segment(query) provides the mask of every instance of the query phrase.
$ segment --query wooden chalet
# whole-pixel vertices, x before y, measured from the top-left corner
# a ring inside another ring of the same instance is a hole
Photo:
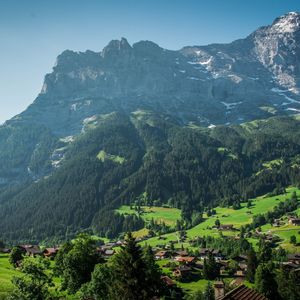
[[[217,300],[242,300],[240,299],[247,300],[269,300],[268,298],[254,290],[249,288],[244,285],[240,285],[240,286],[232,290],[228,293],[223,296],[221,296],[218,298],[215,299]]]
[[[48,248],[44,249],[43,254],[44,256],[49,258],[53,258],[55,257],[59,250],[59,248],[57,247],[51,247],[53,248]]]
[[[159,251],[155,254],[155,258],[158,259],[162,259],[169,258],[171,256],[171,252],[170,251],[162,250],[160,251]]]
[[[288,222],[290,225],[299,226],[300,226],[300,218],[298,218],[290,217]]]
[[[222,224],[219,226],[219,230],[223,230],[226,231],[226,230],[230,231],[234,230],[234,228],[233,224]]]
[[[172,287],[176,285],[176,284],[170,277],[166,276],[162,276],[161,279],[163,282],[164,283],[169,287]]]
[[[181,278],[183,279],[189,276],[191,271],[191,267],[185,265],[181,265],[177,267],[173,272],[173,276],[177,278]]]
[[[32,256],[43,255],[43,252],[38,245],[21,245],[19,246],[27,255]]]
[[[193,265],[195,263],[196,259],[196,257],[188,256],[179,256],[175,257],[175,260],[180,263],[188,265]]]

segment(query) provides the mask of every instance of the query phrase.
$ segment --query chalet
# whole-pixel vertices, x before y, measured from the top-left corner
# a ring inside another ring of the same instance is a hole
[[[196,259],[196,257],[186,256],[178,256],[174,258],[176,259],[175,260],[180,263],[188,265],[193,265],[195,263]]]
[[[228,231],[234,230],[234,228],[232,224],[222,224],[219,226],[219,230],[230,230]]]
[[[162,276],[161,279],[168,287],[172,287],[176,285],[176,284],[170,277],[166,276]]]
[[[289,254],[287,258],[288,258],[288,262],[289,262],[300,265],[300,253],[295,253],[297,254]]]
[[[57,247],[53,247],[51,248],[47,248],[43,251],[43,255],[46,257],[50,258],[54,258],[58,252],[59,248]]]
[[[38,245],[21,245],[19,246],[27,255],[32,256],[42,255],[43,253],[43,252]]]
[[[183,278],[183,279],[189,276],[191,271],[191,268],[190,267],[185,265],[180,265],[182,266],[178,266],[173,272],[173,276],[177,278]]]
[[[162,250],[160,251],[155,254],[155,258],[158,259],[162,259],[169,258],[171,255],[170,251],[169,251]]]
[[[244,285],[240,285],[240,286],[232,290],[228,293],[223,296],[215,299],[218,300],[241,300],[239,299],[248,300],[268,300],[264,295],[260,294],[256,291],[247,287]]]
[[[300,225],[300,218],[298,218],[290,217],[288,223],[291,225],[297,226]]]
[[[215,299],[219,299],[219,298],[224,296],[225,294],[225,285],[223,281],[216,281],[213,286],[214,288]]]

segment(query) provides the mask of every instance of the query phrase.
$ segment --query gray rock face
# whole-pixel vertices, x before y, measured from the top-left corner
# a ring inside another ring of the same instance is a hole
[[[296,13],[289,13],[273,21],[272,25],[260,28],[246,38],[227,44],[214,44],[206,46],[185,47],[179,51],[168,51],[149,41],[141,41],[131,46],[126,39],[113,40],[99,53],[88,51],[79,53],[68,50],[59,55],[52,73],[46,75],[41,93],[29,108],[10,122],[32,121],[43,124],[59,136],[68,136],[80,132],[85,119],[90,118],[97,114],[102,114],[114,111],[132,112],[138,109],[149,109],[170,114],[183,123],[191,122],[202,125],[236,123],[277,114],[296,113],[300,112],[299,78],[300,44],[300,15]]]
[[[168,114],[183,124],[193,123],[197,125],[210,126],[243,122],[275,115],[300,113],[300,13],[289,13],[276,19],[272,25],[259,28],[247,37],[228,44],[215,44],[204,46],[190,46],[177,51],[166,50],[149,41],[142,41],[131,45],[124,39],[111,41],[101,52],[75,52],[68,50],[59,55],[52,73],[46,75],[41,92],[29,108],[0,127],[0,139],[6,140],[8,129],[30,124],[46,129],[59,139],[76,135],[81,132],[86,124],[97,118],[97,115],[118,111],[130,113],[139,109],[145,109]],[[20,157],[20,166],[24,174],[28,168],[32,154],[25,153],[27,158]],[[57,167],[62,159],[48,157],[51,165]],[[49,151],[53,157],[58,146],[53,143],[53,147]],[[2,146],[12,159],[15,153],[7,151],[5,142]],[[0,184],[7,182],[9,177],[0,177]],[[46,157],[47,150],[43,150],[37,157]],[[9,156],[1,155],[0,160],[7,161]]]

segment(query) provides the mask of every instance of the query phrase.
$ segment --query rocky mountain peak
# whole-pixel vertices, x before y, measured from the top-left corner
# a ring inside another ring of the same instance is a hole
[[[296,12],[290,12],[288,13],[275,19],[271,27],[275,32],[282,33],[293,33],[300,29],[300,13]]]
[[[106,58],[107,57],[114,56],[122,52],[130,52],[132,49],[131,45],[128,42],[126,38],[121,38],[121,40],[114,40],[110,41],[108,45],[105,47],[101,53],[102,57]]]

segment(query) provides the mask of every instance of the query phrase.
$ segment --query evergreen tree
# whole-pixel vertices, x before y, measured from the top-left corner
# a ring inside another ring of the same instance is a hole
[[[18,264],[18,263],[22,261],[24,257],[24,251],[19,247],[13,247],[10,254],[9,259],[10,264],[14,266],[15,268]]]
[[[257,259],[255,251],[254,251],[252,247],[248,252],[247,259],[247,273],[246,277],[249,282],[254,283],[255,277],[255,273],[257,266]]]
[[[271,264],[269,262],[268,266],[267,264],[260,264],[257,269],[256,271],[255,278],[255,289],[262,294],[263,294],[269,299],[280,299],[280,297],[277,290],[277,283],[275,279],[275,276],[273,272]]]
[[[209,253],[207,259],[204,259],[203,271],[203,275],[205,279],[212,280],[214,280],[219,274],[220,269],[218,264],[216,262],[214,257],[213,257],[212,253]]]
[[[141,248],[133,237],[131,233],[128,233],[126,239],[125,246],[122,246],[121,250],[113,257],[112,262],[113,284],[112,295],[112,299],[129,300],[147,300],[159,295],[160,293],[160,286],[158,283],[160,279],[160,274],[157,270],[154,262],[152,256],[150,256],[149,251],[145,256]]]

